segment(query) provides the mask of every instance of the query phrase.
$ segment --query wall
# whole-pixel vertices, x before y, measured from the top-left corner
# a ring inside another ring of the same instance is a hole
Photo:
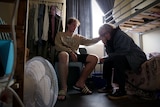
[[[83,47],[87,49],[87,53],[92,54],[94,54],[98,56],[99,57],[103,57],[104,55],[104,46],[102,42],[101,41],[96,44],[89,46],[81,46],[79,47]]]
[[[0,2],[0,16],[2,19],[3,20],[8,24],[11,24],[11,19],[13,7],[14,6],[13,3],[6,3]]]
[[[139,34],[137,33],[130,34],[130,35],[138,46],[140,46],[146,54],[153,52],[159,52],[160,54],[160,41],[159,43],[160,37],[160,28],[154,31],[143,34],[142,35],[142,41],[139,40]],[[142,43],[142,48],[141,45],[141,41]]]
[[[96,55],[100,58],[104,56],[104,46],[102,42],[100,40],[98,43],[90,46],[79,46],[81,47],[85,47],[87,49],[87,53],[91,54],[95,54]],[[98,64],[97,63],[95,70],[94,71],[100,71],[100,67],[102,67],[102,65]],[[101,70],[102,70],[102,69],[101,68]],[[93,72],[93,73],[94,73],[95,72]]]
[[[143,35],[143,48],[146,53],[155,52],[159,52],[160,54],[160,27],[159,29],[153,32],[148,33]]]

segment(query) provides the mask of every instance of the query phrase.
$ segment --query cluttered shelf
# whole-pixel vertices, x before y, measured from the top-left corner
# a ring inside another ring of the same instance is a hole
[[[111,23],[115,25],[120,27],[121,29],[125,31],[136,32],[143,33],[158,29],[160,28],[160,0],[152,0],[154,1],[148,0],[129,0],[131,1],[125,0],[120,0],[122,1],[118,2],[116,6],[108,12],[106,13],[104,17],[104,21],[107,23]],[[110,20],[109,19],[107,16],[111,13],[110,12],[113,12],[111,17],[114,19]]]

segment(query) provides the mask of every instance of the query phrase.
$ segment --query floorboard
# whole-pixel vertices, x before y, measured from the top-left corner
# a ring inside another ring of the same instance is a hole
[[[98,93],[96,90],[92,93],[94,94],[88,95],[81,95],[81,93],[78,93],[80,92],[74,90],[70,90],[67,95],[67,97],[65,101],[58,101],[56,102],[55,107],[160,107],[160,101],[156,100],[145,100],[135,96],[130,96],[127,98],[119,100],[112,100],[108,99],[107,94],[105,93]]]

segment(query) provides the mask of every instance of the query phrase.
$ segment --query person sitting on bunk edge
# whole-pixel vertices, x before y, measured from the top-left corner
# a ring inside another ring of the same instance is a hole
[[[106,81],[106,86],[101,89],[98,90],[98,92],[105,92],[109,93],[108,97],[111,99],[117,99],[126,98],[127,96],[125,88],[126,77],[125,72],[129,70],[134,72],[138,72],[141,65],[143,63],[147,60],[145,53],[137,46],[131,37],[130,37],[118,27],[114,27],[113,25],[109,24],[103,24],[99,29],[99,34],[103,43],[104,43],[105,49],[108,56],[103,58],[100,58],[100,62],[103,63],[103,77]],[[114,83],[118,84],[119,88],[113,91],[113,89],[111,81],[112,75],[112,71],[114,68],[113,83]]]
[[[86,38],[83,36],[79,34],[74,33],[76,28],[80,25],[80,23],[78,19],[72,17],[68,19],[67,23],[67,27],[66,32],[58,32],[55,38],[55,42],[56,56],[58,59],[58,70],[60,82],[60,90],[58,96],[58,100],[64,100],[66,97],[67,89],[67,85],[68,67],[69,61],[78,62],[76,61],[84,63],[84,67],[78,80],[73,88],[80,91],[83,94],[92,94],[92,91],[88,89],[88,88],[85,83],[86,80],[90,74],[94,69],[97,63],[98,59],[99,58],[95,55],[87,54],[78,54],[77,51],[79,47],[79,45],[83,45],[88,46],[97,43],[99,40],[100,42],[100,37],[94,38],[92,39]]]

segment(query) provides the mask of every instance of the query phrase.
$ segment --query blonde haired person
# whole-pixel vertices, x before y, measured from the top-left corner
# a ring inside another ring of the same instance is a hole
[[[58,65],[58,71],[60,79],[60,88],[58,98],[58,100],[63,100],[66,98],[67,88],[68,65],[69,61],[78,62],[76,61],[83,62],[85,65],[81,73],[80,77],[76,83],[74,87],[75,89],[79,90],[84,94],[92,94],[92,91],[89,90],[85,83],[86,80],[95,67],[97,63],[98,59],[97,56],[88,54],[78,54],[77,51],[79,47],[79,45],[84,45],[88,46],[97,43],[100,39],[100,37],[92,39],[85,38],[85,37],[79,34],[75,34],[74,32],[75,30],[80,24],[79,20],[75,18],[72,17],[68,19],[67,24],[67,28],[66,32],[58,32],[55,38],[55,47],[57,52],[56,55],[58,59],[59,64]]]

